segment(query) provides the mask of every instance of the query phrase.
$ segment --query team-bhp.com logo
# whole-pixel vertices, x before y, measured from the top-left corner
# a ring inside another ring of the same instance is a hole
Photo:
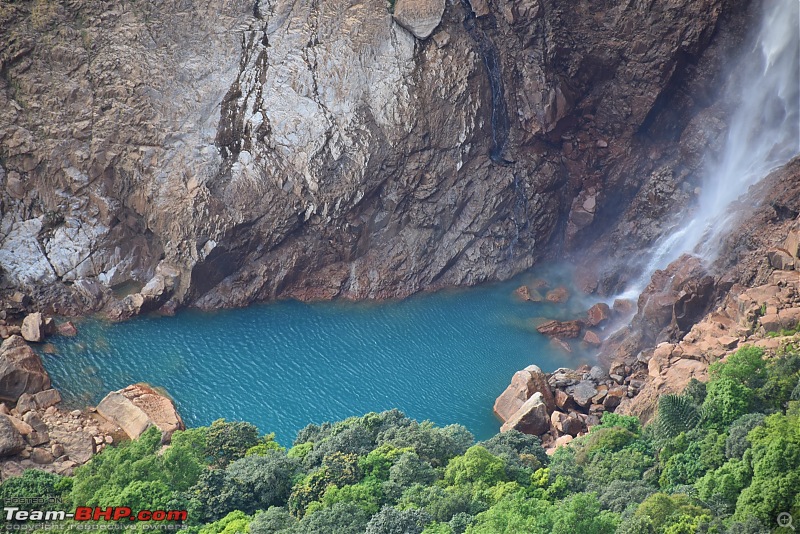
[[[129,507],[110,507],[106,508],[94,507],[77,507],[74,513],[68,513],[60,511],[22,510],[17,507],[4,507],[6,521],[53,521],[71,519],[75,521],[122,521],[126,520],[146,522],[150,521],[159,522],[186,521],[188,514],[186,510],[142,510],[135,512]]]

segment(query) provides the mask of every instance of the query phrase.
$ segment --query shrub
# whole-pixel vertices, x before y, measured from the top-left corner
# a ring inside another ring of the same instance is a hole
[[[682,432],[686,432],[694,428],[700,422],[700,413],[697,407],[691,398],[685,395],[666,394],[660,397],[658,401],[658,416],[656,422],[658,433],[665,437],[672,437],[676,436]]]

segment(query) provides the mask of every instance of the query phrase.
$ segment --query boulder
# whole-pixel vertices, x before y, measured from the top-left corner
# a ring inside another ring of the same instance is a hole
[[[132,439],[136,439],[151,426],[157,426],[162,433],[164,441],[168,442],[174,430],[183,430],[185,426],[172,401],[146,384],[135,384],[118,391],[109,393],[97,406],[97,413],[113,424],[119,427]]]
[[[623,386],[610,387],[603,401],[603,405],[607,410],[612,411],[618,407],[622,400],[627,394],[627,389]]]
[[[33,394],[51,387],[50,379],[39,357],[20,336],[11,336],[0,345],[0,401],[16,402],[23,393]]]
[[[559,286],[547,292],[545,298],[548,302],[557,303],[562,303],[568,300],[569,296],[569,292],[567,288],[562,286]]]
[[[537,392],[541,394],[549,412],[555,410],[555,401],[545,375],[538,366],[533,365],[514,374],[511,383],[506,389],[496,400],[494,406],[494,413],[504,422],[510,419],[532,395]]]
[[[554,397],[555,397],[555,402],[557,407],[562,410],[568,410],[576,408],[573,398],[566,392],[560,389],[556,389]]]
[[[490,12],[488,2],[487,0],[470,0],[470,6],[475,16],[479,18],[488,15]]]
[[[57,443],[62,445],[65,455],[78,464],[82,464],[88,462],[96,450],[94,441],[92,435],[83,431],[69,431],[55,430],[50,433],[51,439]]]
[[[550,427],[550,419],[541,393],[536,393],[529,399],[528,399],[512,417],[502,425],[500,431],[505,432],[514,429],[527,434],[540,435],[548,431]]]
[[[793,270],[795,267],[795,260],[789,252],[779,249],[772,249],[767,252],[768,261],[773,268],[781,270]]]
[[[59,335],[67,337],[73,337],[77,335],[77,329],[74,324],[70,321],[66,321],[66,322],[59,324],[57,328],[57,331]]]
[[[423,40],[430,36],[436,28],[441,22],[445,7],[445,0],[397,0],[394,7],[393,17],[396,22],[410,32],[418,39]]]
[[[28,393],[23,393],[17,401],[16,408],[18,414],[22,415],[32,410],[35,410],[37,406],[36,405],[35,396]]]
[[[45,449],[39,448],[34,448],[31,452],[31,456],[30,458],[34,463],[39,464],[48,464],[52,463],[55,459],[51,451]]]
[[[597,303],[590,308],[587,313],[587,324],[590,326],[600,326],[609,320],[611,316],[611,309],[606,303]]]
[[[571,395],[577,404],[583,407],[589,406],[593,397],[598,394],[594,383],[585,379],[575,386],[572,387]]]
[[[602,342],[598,335],[594,332],[590,330],[586,330],[583,341],[589,345],[595,346],[599,346]]]
[[[580,320],[566,321],[559,321],[551,320],[542,324],[537,327],[537,331],[544,335],[565,339],[577,338],[579,336],[582,329],[583,324]]]
[[[530,292],[528,287],[524,285],[523,285],[518,288],[514,292],[516,296],[524,301],[529,301],[530,299]]]
[[[14,455],[22,451],[25,447],[25,442],[22,436],[13,423],[8,415],[0,415],[0,458]]]
[[[59,391],[51,388],[34,394],[34,398],[37,408],[42,410],[60,403],[62,399]]]
[[[44,326],[45,326],[42,314],[39,312],[29,314],[25,317],[22,323],[21,332],[22,337],[27,341],[32,342],[41,342],[44,338]]]
[[[791,255],[794,260],[800,259],[800,229],[792,229],[788,234],[784,242],[783,249],[787,251]]]
[[[562,412],[554,412],[551,416],[551,426],[560,434],[567,434],[575,437],[582,432],[586,432],[586,428],[584,424],[578,417]]]

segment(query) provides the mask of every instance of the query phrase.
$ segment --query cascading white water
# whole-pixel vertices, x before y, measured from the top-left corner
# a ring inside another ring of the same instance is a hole
[[[699,200],[692,213],[670,233],[661,238],[651,250],[651,256],[636,286],[626,291],[626,296],[638,295],[656,269],[662,269],[686,252],[693,253],[710,262],[716,258],[721,238],[729,229],[732,216],[730,205],[772,170],[788,161],[800,152],[800,2],[796,0],[764,0],[764,14],[754,46],[742,60],[736,77],[740,82],[739,103],[731,118],[724,148],[718,157],[708,163]]]

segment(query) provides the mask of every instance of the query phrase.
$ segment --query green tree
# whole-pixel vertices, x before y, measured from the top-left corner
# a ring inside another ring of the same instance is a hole
[[[618,515],[608,511],[601,511],[599,502],[595,493],[578,493],[569,497],[552,510],[553,522],[552,534],[572,534],[576,533],[587,534],[602,534],[614,532],[621,521]]]
[[[271,507],[267,510],[258,512],[254,517],[248,527],[250,534],[275,534],[286,530],[290,530],[299,522],[293,517],[289,513],[285,508],[279,507]]]
[[[210,458],[215,465],[222,467],[244,456],[249,449],[257,445],[259,441],[257,428],[252,424],[245,422],[227,422],[223,419],[218,419],[211,424],[206,433],[206,456]]]
[[[421,534],[426,524],[430,521],[430,517],[424,510],[414,509],[399,510],[390,506],[384,506],[379,512],[372,516],[366,528],[365,534]]]
[[[748,412],[753,398],[753,392],[739,382],[729,377],[723,377],[709,383],[707,390],[708,392],[702,408],[703,417],[706,427],[724,431],[735,420]]]
[[[485,487],[492,486],[499,482],[503,482],[507,480],[505,469],[505,464],[503,460],[493,455],[481,446],[476,445],[469,448],[464,454],[451,460],[447,466],[444,478],[445,484],[452,485],[480,484]]]

